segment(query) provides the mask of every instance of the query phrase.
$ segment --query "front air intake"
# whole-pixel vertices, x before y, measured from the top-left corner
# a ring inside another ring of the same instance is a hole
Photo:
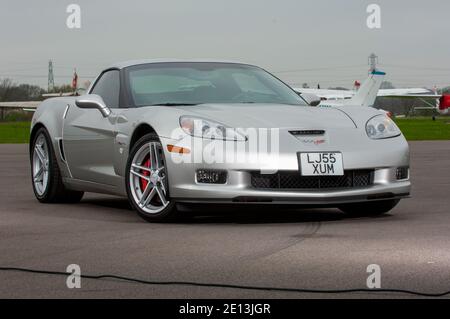
[[[344,188],[357,188],[366,187],[372,185],[374,172],[373,170],[346,170],[343,176],[301,176],[298,171],[283,171],[273,174],[262,174],[259,172],[251,172],[251,184],[254,189],[276,189],[280,190],[301,189],[321,189]]]

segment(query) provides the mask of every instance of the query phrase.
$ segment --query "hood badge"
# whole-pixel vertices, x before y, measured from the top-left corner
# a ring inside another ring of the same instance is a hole
[[[324,139],[301,139],[300,141],[306,144],[309,144],[320,145],[326,142],[326,140]]]

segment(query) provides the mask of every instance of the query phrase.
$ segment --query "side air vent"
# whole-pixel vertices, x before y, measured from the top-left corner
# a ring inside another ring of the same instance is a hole
[[[61,158],[65,163],[66,161],[65,155],[64,151],[62,138],[59,138],[58,141],[59,150]]]
[[[323,135],[325,134],[325,130],[295,130],[293,131],[289,131],[292,135],[297,136],[304,136],[319,135]]]

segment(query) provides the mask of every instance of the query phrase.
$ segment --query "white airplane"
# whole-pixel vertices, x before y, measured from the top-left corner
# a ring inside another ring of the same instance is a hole
[[[384,89],[380,88],[386,73],[374,69],[358,90],[338,90],[322,89],[300,88],[294,88],[294,90],[301,94],[307,101],[312,101],[320,97],[320,103],[314,103],[320,107],[327,107],[351,105],[355,105],[373,107],[376,97],[403,98],[417,98],[427,103],[430,107],[415,108],[418,109],[424,109],[435,110],[444,115],[449,113],[450,103],[450,95],[440,95],[427,89],[421,88]],[[429,99],[434,99],[437,103],[434,105],[427,101]]]
[[[328,107],[350,105],[366,106],[369,107],[373,106],[376,98],[379,91],[385,75],[385,72],[373,71],[357,91],[347,90],[314,89],[294,88],[294,90],[298,92],[303,96],[310,99],[314,95],[319,97],[321,101],[317,106],[324,107]]]

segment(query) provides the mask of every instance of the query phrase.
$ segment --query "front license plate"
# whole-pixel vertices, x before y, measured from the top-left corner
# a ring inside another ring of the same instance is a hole
[[[338,152],[315,152],[313,153],[300,153],[300,171],[302,176],[330,176],[328,175],[340,176],[344,175],[343,165],[342,154]]]

